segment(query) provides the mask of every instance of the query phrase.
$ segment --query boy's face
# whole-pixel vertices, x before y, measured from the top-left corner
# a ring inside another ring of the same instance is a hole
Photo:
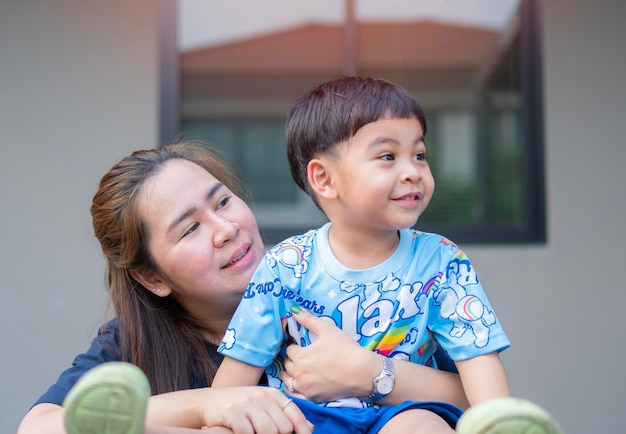
[[[426,149],[421,125],[416,118],[384,118],[365,125],[350,139],[337,145],[337,158],[331,159],[329,167],[335,186],[340,207],[339,218],[343,218],[345,223],[375,230],[385,230],[412,227],[427,206],[434,192],[434,180],[426,158]]]

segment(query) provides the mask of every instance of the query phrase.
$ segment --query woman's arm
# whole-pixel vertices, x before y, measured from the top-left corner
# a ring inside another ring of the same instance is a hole
[[[42,403],[31,408],[23,419],[18,429],[17,434],[65,434],[63,422],[64,411],[62,407],[56,404]]]
[[[146,424],[150,426],[161,426],[165,425],[191,428],[224,426],[230,428],[236,433],[273,432],[307,434],[312,433],[312,427],[297,406],[289,403],[288,398],[278,390],[270,387],[253,386],[251,387],[205,388],[173,392],[153,396],[149,399],[146,418]]]
[[[429,401],[441,401],[453,404],[465,410],[469,405],[459,375],[455,373],[452,373],[407,361],[394,360],[396,375],[394,391],[386,398],[380,401],[381,403],[390,404],[397,404],[406,400]],[[370,377],[370,392],[372,387],[372,377]],[[378,375],[380,368],[374,375]]]
[[[381,361],[379,355],[358,345],[354,340],[335,326],[303,310],[294,316],[296,320],[318,336],[318,340],[306,347],[292,345],[286,350],[289,358],[285,363],[285,370],[282,380],[288,385],[292,386],[299,395],[317,402],[328,401],[351,396],[367,396],[372,392],[373,380],[381,371]],[[393,392],[380,402],[386,404],[397,404],[406,400],[435,400],[451,403],[464,409],[469,406],[459,375],[404,361],[394,359],[395,375],[395,386]]]
[[[55,404],[42,403],[33,407],[27,414],[18,428],[17,434],[66,434],[63,423],[64,411],[63,407]],[[233,433],[231,429],[223,428],[199,429],[180,428],[167,426],[161,427],[146,427],[145,434],[220,434]]]
[[[290,404],[286,396],[273,387],[245,387],[214,389],[208,388],[179,391],[153,396],[148,399],[146,418],[146,434],[183,434],[195,432],[204,427],[214,427],[214,430],[202,431],[207,434],[211,432],[220,433],[229,431],[216,427],[226,427],[236,434],[251,434],[255,432],[270,432],[308,434],[312,434],[312,425],[307,421],[296,405]],[[18,434],[65,434],[63,420],[64,408],[55,404],[42,403],[33,407],[24,418],[18,430]]]

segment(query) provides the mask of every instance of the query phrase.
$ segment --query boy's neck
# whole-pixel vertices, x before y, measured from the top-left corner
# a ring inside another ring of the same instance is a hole
[[[399,243],[399,232],[395,230],[373,233],[365,233],[362,231],[352,231],[346,228],[337,227],[334,223],[330,228],[328,234],[329,244],[334,255],[339,262],[348,268],[353,269],[364,269],[371,268],[380,264],[390,257],[395,251]]]

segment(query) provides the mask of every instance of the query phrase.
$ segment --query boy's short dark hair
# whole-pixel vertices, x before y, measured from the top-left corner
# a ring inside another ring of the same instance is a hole
[[[291,174],[297,185],[311,196],[307,180],[307,164],[318,153],[331,152],[335,145],[355,135],[357,131],[365,125],[386,117],[401,118],[417,118],[421,125],[424,135],[426,134],[426,121],[423,111],[408,91],[393,83],[382,79],[350,76],[337,79],[324,83],[305,94],[292,108],[287,115],[286,130],[287,153]]]

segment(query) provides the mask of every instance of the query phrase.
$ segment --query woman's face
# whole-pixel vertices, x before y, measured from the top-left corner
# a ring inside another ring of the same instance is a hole
[[[139,199],[139,212],[148,226],[149,238],[149,251],[159,267],[159,275],[154,276],[155,289],[160,289],[159,296],[173,295],[193,315],[199,319],[224,315],[229,318],[240,300],[265,250],[254,216],[248,206],[212,175],[201,167],[187,160],[171,160],[158,174],[147,180]]]

